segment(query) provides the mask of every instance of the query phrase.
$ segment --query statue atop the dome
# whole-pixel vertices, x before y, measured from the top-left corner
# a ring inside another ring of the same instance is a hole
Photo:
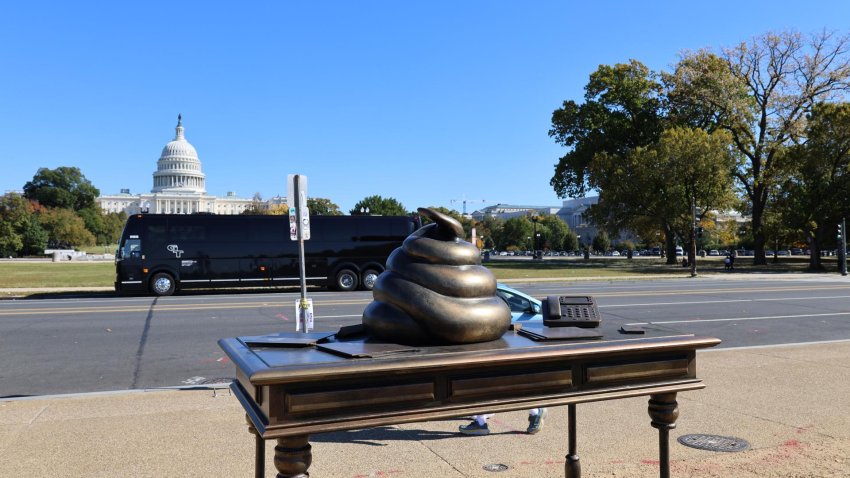
[[[182,126],[182,116],[179,112],[178,115],[178,126]]]
[[[482,342],[498,339],[507,331],[511,320],[510,310],[503,300],[496,296],[496,279],[488,269],[480,265],[480,252],[474,245],[463,240],[463,227],[454,218],[428,208],[418,208],[419,213],[435,221],[412,233],[388,258],[385,272],[379,276],[373,290],[374,301],[363,311],[362,323],[376,337],[393,342],[412,345],[427,344],[458,344]]]

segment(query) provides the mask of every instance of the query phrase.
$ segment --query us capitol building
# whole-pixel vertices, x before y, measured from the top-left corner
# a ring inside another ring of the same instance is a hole
[[[150,194],[131,195],[129,189],[122,189],[119,194],[101,196],[95,200],[105,213],[125,211],[128,215],[143,212],[181,214],[204,213],[227,214],[239,214],[251,206],[253,200],[236,197],[235,193],[229,192],[226,197],[218,197],[207,195],[205,187],[205,178],[198,155],[193,145],[185,139],[181,115],[178,115],[175,138],[166,144],[157,163],[157,169],[153,174],[153,187]]]

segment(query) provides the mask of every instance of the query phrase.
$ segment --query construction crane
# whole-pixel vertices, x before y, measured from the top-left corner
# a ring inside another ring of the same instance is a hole
[[[465,218],[467,215],[467,203],[482,202],[489,202],[485,199],[467,199],[464,194],[461,199],[452,199],[450,203],[455,203],[462,202],[462,213]]]

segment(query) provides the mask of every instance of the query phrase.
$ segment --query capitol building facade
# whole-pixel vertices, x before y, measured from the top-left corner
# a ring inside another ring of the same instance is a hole
[[[145,212],[152,213],[187,214],[197,213],[240,214],[252,205],[253,200],[236,197],[235,193],[228,192],[226,197],[211,196],[206,193],[205,178],[198,155],[193,145],[186,140],[181,115],[178,115],[175,138],[165,145],[157,163],[157,169],[153,174],[153,187],[148,194],[130,194],[129,189],[122,189],[119,194],[101,196],[95,200],[105,213],[125,211],[128,215]]]

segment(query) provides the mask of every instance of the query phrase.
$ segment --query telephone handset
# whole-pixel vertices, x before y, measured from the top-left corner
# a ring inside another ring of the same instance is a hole
[[[602,320],[592,296],[548,296],[543,302],[544,324],[549,327],[558,327],[567,326],[591,328],[599,326]]]

